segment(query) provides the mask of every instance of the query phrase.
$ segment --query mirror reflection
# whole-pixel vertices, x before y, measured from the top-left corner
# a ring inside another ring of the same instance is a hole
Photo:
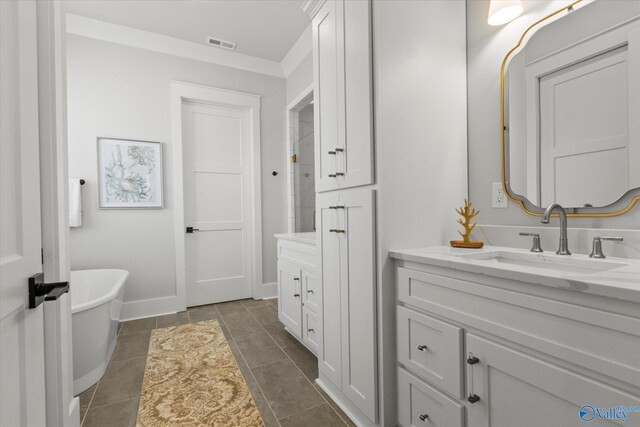
[[[539,29],[519,52],[512,56],[505,74],[505,103],[506,173],[511,192],[524,197],[536,206],[545,207],[556,202],[566,207],[603,207],[615,202],[631,190],[640,188],[640,2],[618,1],[598,1],[562,13],[561,17]]]

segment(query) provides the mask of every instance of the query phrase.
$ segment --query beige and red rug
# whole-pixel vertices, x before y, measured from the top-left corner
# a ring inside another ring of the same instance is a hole
[[[202,322],[161,329],[153,330],[147,359],[136,425],[142,427],[178,426],[263,426],[263,421],[233,356],[230,347],[216,319]]]

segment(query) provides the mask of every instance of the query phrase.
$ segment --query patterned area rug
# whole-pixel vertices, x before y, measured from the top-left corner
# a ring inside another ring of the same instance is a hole
[[[152,331],[137,419],[137,426],[263,426],[262,419],[232,354],[229,346],[217,320],[202,322],[161,329]]]

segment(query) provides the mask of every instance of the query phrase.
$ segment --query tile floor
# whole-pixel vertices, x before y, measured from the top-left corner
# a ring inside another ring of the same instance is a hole
[[[109,365],[104,375],[98,383],[80,395],[81,421],[83,427],[135,426],[137,412],[151,330],[202,320],[218,319],[236,360],[267,427],[276,426],[286,427],[301,426],[315,427],[354,426],[352,422],[314,382],[318,374],[316,357],[286,331],[277,318],[277,299],[256,301],[246,300],[190,308],[182,313],[121,323],[116,347]]]

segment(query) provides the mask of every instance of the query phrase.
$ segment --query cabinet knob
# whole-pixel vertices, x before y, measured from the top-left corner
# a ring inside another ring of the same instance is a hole
[[[310,333],[314,333],[314,329],[313,328],[309,328],[311,329],[308,329],[309,334]]]
[[[425,413],[426,414],[423,414],[419,415],[419,419],[424,422],[429,422],[429,415]]]
[[[314,294],[314,290],[310,289],[308,290],[307,291],[308,295],[310,292],[310,294]]]
[[[296,297],[300,297],[300,294],[297,293],[292,296]]]
[[[428,347],[425,345],[419,345],[418,344],[417,349],[420,351],[424,352],[428,350]]]
[[[480,399],[480,397],[475,394],[470,394],[467,399],[469,402],[473,404],[479,401]]]
[[[293,279],[294,281],[298,281],[301,279],[297,277],[294,277]]]

